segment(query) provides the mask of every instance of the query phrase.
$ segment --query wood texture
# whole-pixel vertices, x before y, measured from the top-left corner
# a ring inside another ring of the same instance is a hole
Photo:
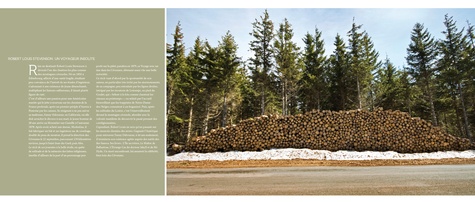
[[[453,136],[438,127],[432,126],[430,122],[417,118],[413,118],[405,112],[378,109],[372,112],[362,110],[340,111],[314,111],[293,116],[285,116],[271,115],[245,120],[235,125],[213,130],[205,136],[194,137],[185,145],[184,150],[203,153],[212,152],[239,151],[258,151],[276,148],[307,148],[317,150],[326,150],[335,151],[339,150],[360,151],[394,151],[402,153],[414,153],[444,151],[459,151],[475,149],[475,145],[467,139]]]

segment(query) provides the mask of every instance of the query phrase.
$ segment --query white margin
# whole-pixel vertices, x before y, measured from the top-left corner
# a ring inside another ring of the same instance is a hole
[[[237,1],[195,0],[40,0],[2,0],[0,3],[0,8],[475,8],[475,2],[467,0],[432,0],[428,1],[416,0],[351,0],[334,0],[330,1],[320,0],[296,0],[286,1],[264,0],[241,0]]]

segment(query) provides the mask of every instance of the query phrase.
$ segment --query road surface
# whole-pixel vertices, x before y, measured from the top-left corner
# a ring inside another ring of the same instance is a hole
[[[257,168],[232,168],[210,169],[167,169],[167,195],[470,195],[475,196],[475,164],[467,165],[435,165],[413,166],[385,166],[363,167],[279,167]]]

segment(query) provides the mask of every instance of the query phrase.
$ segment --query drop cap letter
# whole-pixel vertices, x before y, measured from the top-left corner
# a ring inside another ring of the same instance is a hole
[[[31,77],[32,73],[32,71],[35,75],[36,76],[37,75],[36,70],[37,70],[37,66],[35,65],[31,65],[30,63],[29,68],[29,74]]]

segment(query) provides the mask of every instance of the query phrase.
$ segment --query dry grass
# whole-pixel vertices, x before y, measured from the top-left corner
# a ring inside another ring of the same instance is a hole
[[[440,165],[463,164],[475,164],[475,159],[473,158],[467,159],[454,158],[450,159],[433,159],[411,160],[305,160],[301,159],[293,160],[240,160],[218,161],[213,161],[209,160],[205,161],[189,161],[167,162],[167,169],[172,169],[185,168],[189,169],[202,168],[236,168],[269,167],[293,167],[316,166],[388,166],[411,165]]]

